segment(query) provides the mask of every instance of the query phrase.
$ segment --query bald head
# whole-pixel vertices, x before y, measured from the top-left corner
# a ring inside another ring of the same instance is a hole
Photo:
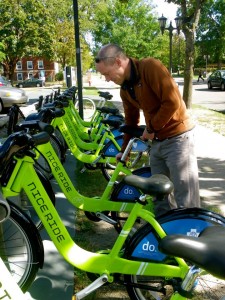
[[[105,63],[106,64],[113,64],[116,58],[126,59],[127,58],[125,53],[121,47],[115,44],[106,44],[108,45],[104,45],[99,51],[97,56],[95,60],[96,64],[100,63],[101,61]]]
[[[106,81],[113,81],[115,84],[122,85],[124,81],[129,79],[130,77],[130,61],[128,57],[126,55],[122,48],[115,44],[107,44],[101,48],[95,60],[97,73],[98,72],[99,72],[104,76],[105,76]]]

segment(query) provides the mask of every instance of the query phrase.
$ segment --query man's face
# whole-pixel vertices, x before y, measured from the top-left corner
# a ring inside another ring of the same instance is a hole
[[[97,72],[100,72],[104,77],[105,75],[105,79],[108,83],[108,81],[113,81],[115,84],[122,85],[125,79],[124,70],[121,64],[121,62],[119,58],[115,58],[115,60],[114,64],[105,64],[104,61],[100,61],[99,63],[96,63],[96,68]]]

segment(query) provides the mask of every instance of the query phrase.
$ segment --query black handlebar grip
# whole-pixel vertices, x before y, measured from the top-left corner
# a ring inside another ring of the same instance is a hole
[[[65,113],[65,111],[63,109],[57,108],[54,110],[54,116],[56,117],[60,117],[64,115]]]
[[[38,121],[38,123],[40,130],[45,132],[49,134],[50,136],[54,131],[54,127],[51,125],[40,121],[39,123]]]
[[[41,132],[32,136],[32,140],[36,146],[39,145],[44,144],[50,141],[50,136],[47,132],[43,131],[44,132]]]

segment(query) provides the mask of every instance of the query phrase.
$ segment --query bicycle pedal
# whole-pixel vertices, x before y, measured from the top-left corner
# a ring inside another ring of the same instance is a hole
[[[77,293],[77,294],[73,296],[73,299],[79,300],[85,297],[103,285],[107,282],[108,282],[108,276],[105,274],[104,274],[98,278],[88,286],[82,290]]]
[[[103,213],[99,212],[97,212],[96,215],[98,218],[112,225],[116,225],[117,223],[118,222],[114,220]]]
[[[84,167],[80,170],[80,173],[84,173],[87,169],[88,168]]]

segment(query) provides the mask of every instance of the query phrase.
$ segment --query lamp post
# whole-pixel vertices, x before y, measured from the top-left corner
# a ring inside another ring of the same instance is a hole
[[[164,31],[167,30],[169,31],[169,38],[170,44],[169,50],[170,48],[169,65],[169,70],[172,75],[172,41],[173,31],[176,29],[179,35],[182,24],[182,17],[179,17],[179,16],[175,18],[176,26],[177,27],[173,27],[172,25],[172,21],[170,21],[170,24],[167,28],[166,25],[167,18],[162,15],[162,17],[158,18],[159,23],[160,25],[161,33],[164,34]]]
[[[73,0],[73,5],[74,21],[75,39],[76,54],[77,72],[78,93],[79,105],[79,113],[81,117],[82,119],[83,117],[83,105],[82,86],[82,74],[81,55],[80,39],[79,28],[78,9],[78,0]]]

